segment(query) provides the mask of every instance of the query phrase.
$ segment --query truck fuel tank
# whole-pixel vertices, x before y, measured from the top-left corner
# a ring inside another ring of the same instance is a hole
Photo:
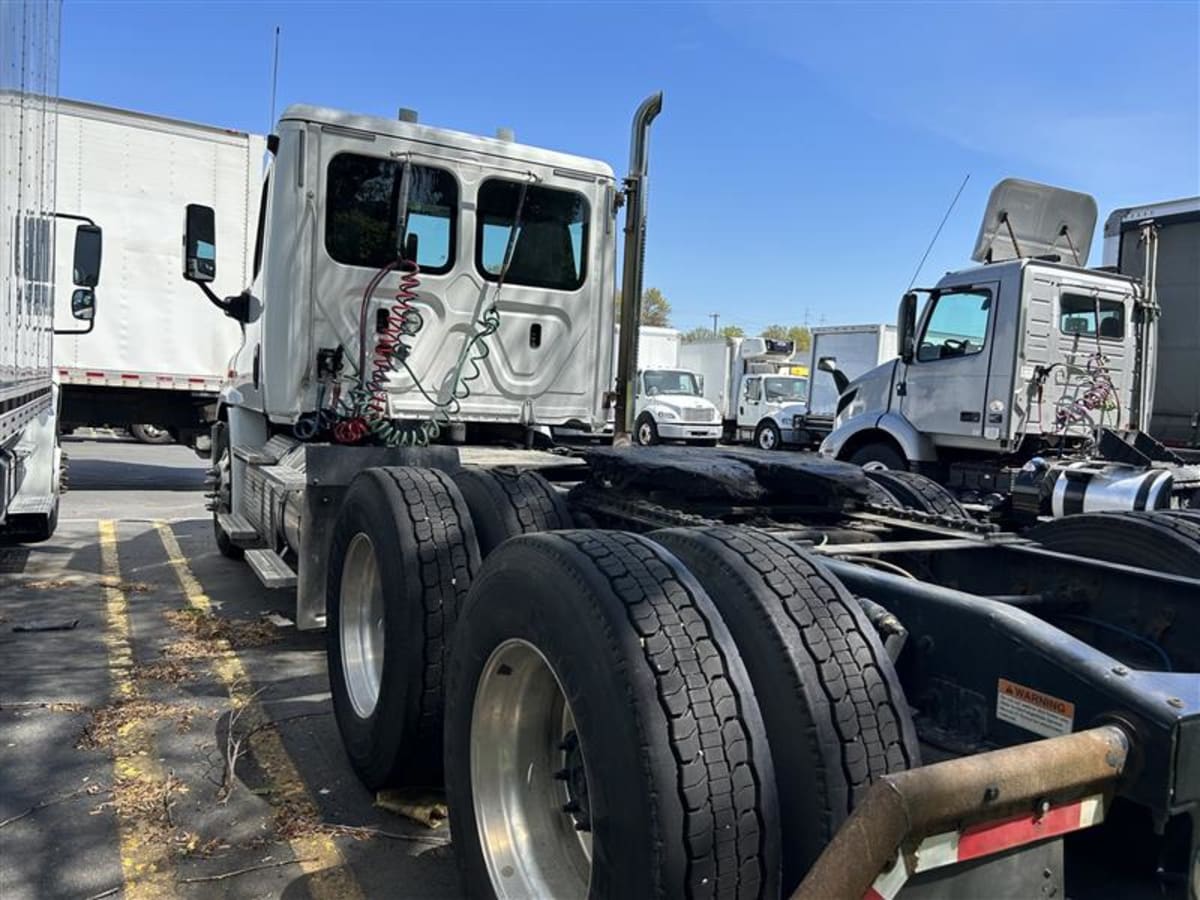
[[[1027,514],[1058,517],[1087,512],[1165,509],[1169,506],[1175,478],[1170,470],[1128,466],[1096,461],[1078,461],[1063,463],[1052,463],[1038,456],[1030,461],[1015,478],[1013,484],[1013,504]]]

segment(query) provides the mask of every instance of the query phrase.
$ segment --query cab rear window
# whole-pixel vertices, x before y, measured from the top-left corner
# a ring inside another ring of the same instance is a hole
[[[522,206],[510,263],[505,282],[509,284],[568,291],[580,288],[586,277],[589,206],[585,198],[578,193],[537,185],[528,185]],[[477,200],[476,267],[486,279],[494,281],[499,278],[516,219],[523,183],[501,179],[489,179],[480,186]]]
[[[1101,339],[1122,340],[1125,335],[1125,305],[1119,301],[1100,299],[1090,296],[1064,293],[1060,299],[1060,330],[1063,334],[1096,337]]]
[[[345,265],[379,268],[394,260],[397,254],[397,216],[400,200],[402,164],[393,160],[342,152],[330,160],[327,176],[326,250],[334,260]],[[428,166],[412,165],[407,206],[407,234],[418,239],[417,261],[423,273],[438,274],[447,272],[453,267],[458,207],[458,185],[451,172]]]

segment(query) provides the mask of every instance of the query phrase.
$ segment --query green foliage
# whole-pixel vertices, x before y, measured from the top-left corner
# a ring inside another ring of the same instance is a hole
[[[645,290],[642,296],[642,302],[640,320],[640,325],[649,326],[670,327],[671,304],[658,288],[652,287]],[[616,315],[619,324],[622,302],[622,297],[619,290],[615,295]]]

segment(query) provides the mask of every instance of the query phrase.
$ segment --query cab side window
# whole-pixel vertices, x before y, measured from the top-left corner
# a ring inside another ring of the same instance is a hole
[[[761,399],[762,391],[762,383],[761,378],[754,378],[746,380],[744,392],[746,401],[756,402]]]
[[[990,290],[972,290],[939,294],[933,301],[934,306],[926,321],[925,329],[918,344],[917,361],[926,362],[978,354],[984,349],[993,304]]]

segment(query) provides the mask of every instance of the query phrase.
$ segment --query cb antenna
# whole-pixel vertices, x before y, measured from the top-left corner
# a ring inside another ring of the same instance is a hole
[[[277,88],[277,82],[279,58],[280,32],[280,28],[277,24],[274,31],[274,38],[273,57],[271,81],[270,112],[267,128],[267,134],[273,133],[275,125],[275,119]]]
[[[957,202],[971,175],[967,172],[936,230],[919,263],[906,290],[910,290],[915,283],[947,220]]]

